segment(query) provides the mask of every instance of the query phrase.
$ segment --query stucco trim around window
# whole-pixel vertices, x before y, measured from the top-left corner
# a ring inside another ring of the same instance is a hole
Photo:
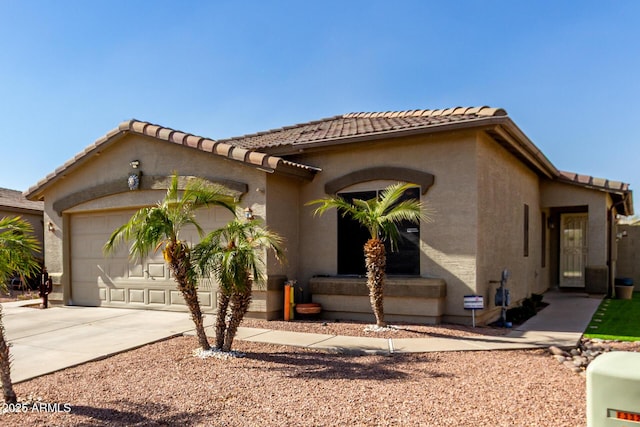
[[[383,166],[381,167],[374,167],[352,172],[332,180],[325,184],[325,193],[330,194],[336,194],[341,190],[349,186],[363,182],[379,180],[393,180],[415,184],[420,186],[422,194],[425,194],[434,183],[434,175],[424,172],[406,168]]]
[[[63,211],[92,200],[121,193],[130,192],[127,182],[126,177],[121,179],[93,186],[68,195],[55,201],[52,206],[58,215],[61,215]],[[171,179],[171,176],[154,176],[142,175],[140,178],[139,190],[166,190]],[[200,177],[203,179],[210,182],[223,185],[233,192],[238,193],[238,198],[247,193],[248,189],[248,184],[217,177]],[[189,177],[179,177],[187,179]]]

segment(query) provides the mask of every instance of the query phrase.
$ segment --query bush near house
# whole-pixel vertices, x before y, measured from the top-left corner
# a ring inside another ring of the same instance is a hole
[[[531,298],[525,298],[522,302],[520,306],[508,309],[506,315],[506,320],[515,324],[521,324],[530,318],[536,315],[538,312],[549,304],[542,302],[543,296],[542,294],[532,294]]]

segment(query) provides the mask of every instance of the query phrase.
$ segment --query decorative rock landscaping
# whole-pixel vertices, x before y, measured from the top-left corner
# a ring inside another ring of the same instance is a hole
[[[567,351],[552,345],[548,350],[554,359],[576,373],[585,376],[587,366],[596,358],[602,354],[613,351],[625,351],[640,352],[640,341],[631,342],[613,341],[608,341],[600,339],[591,339],[583,337],[577,347]]]

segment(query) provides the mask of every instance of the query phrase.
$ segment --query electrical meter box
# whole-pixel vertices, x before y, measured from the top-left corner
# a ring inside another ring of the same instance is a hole
[[[587,369],[587,427],[593,427],[609,426],[614,427],[640,427],[640,353],[631,352],[615,351],[600,356],[590,363]]]
[[[494,301],[496,306],[502,306],[503,304],[503,292],[502,288],[497,288],[496,291],[495,297],[495,301]],[[511,302],[511,300],[510,293],[508,289],[504,289],[504,306],[509,306]]]

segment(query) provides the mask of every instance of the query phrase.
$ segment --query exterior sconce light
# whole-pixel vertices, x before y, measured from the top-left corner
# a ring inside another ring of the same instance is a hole
[[[251,208],[249,207],[248,207],[244,209],[244,213],[245,219],[249,220],[253,220],[254,218],[253,212]]]
[[[139,160],[134,160],[130,162],[130,166],[135,169],[137,169],[140,164]]]
[[[553,217],[549,217],[547,221],[548,228],[553,229],[554,229],[556,224],[555,223],[555,219]]]
[[[55,228],[54,224],[50,221],[49,220],[47,227],[48,231],[53,233],[54,231],[55,233]]]

